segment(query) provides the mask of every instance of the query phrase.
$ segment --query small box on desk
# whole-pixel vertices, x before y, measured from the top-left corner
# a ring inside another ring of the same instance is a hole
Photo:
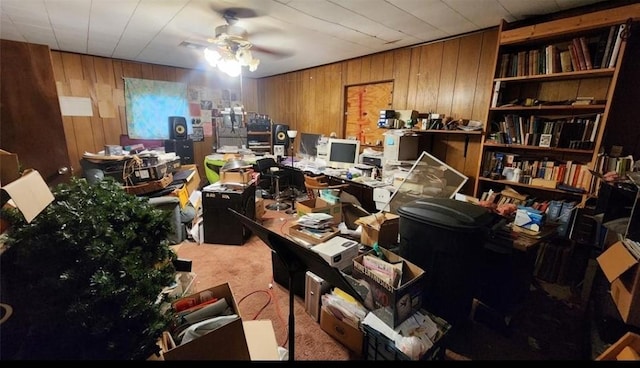
[[[337,227],[333,227],[325,232],[313,232],[309,229],[297,224],[290,226],[289,229],[289,235],[307,242],[311,244],[319,244],[328,240],[339,234],[339,231]]]
[[[340,224],[342,221],[342,207],[341,203],[331,204],[319,198],[314,198],[316,199],[312,199],[296,203],[296,209],[299,216],[309,213],[325,213],[331,215],[335,224]]]
[[[309,249],[319,254],[322,258],[326,260],[329,265],[335,268],[342,270],[353,264],[353,259],[358,255],[359,249],[359,243],[356,241],[344,238],[340,236],[335,236],[330,239],[314,246]]]
[[[248,184],[252,179],[252,171],[220,171],[220,179],[221,183]]]
[[[519,206],[516,212],[514,223],[515,225],[531,231],[538,232],[542,229],[543,225],[544,225],[546,216],[544,212],[535,209],[530,207]]]
[[[380,247],[391,248],[397,244],[399,228],[399,216],[391,213],[378,213],[363,217],[362,217],[355,221],[357,224],[362,225],[362,230],[360,242],[365,245],[372,246],[377,242]]]
[[[164,360],[249,360],[250,356],[246,338],[238,306],[228,283],[224,283],[177,300],[171,304],[175,305],[189,299],[193,299],[202,300],[206,298],[214,298],[225,299],[228,305],[237,316],[234,320],[210,331],[197,338],[179,345],[169,344],[163,352]]]
[[[364,297],[365,301],[364,306],[393,329],[422,307],[422,296],[425,272],[421,268],[384,248],[379,248],[390,264],[402,263],[402,277],[399,286],[395,287],[387,284],[363,266],[363,259],[365,255],[374,255],[373,251],[360,255],[354,259],[352,277],[368,290],[368,294]]]

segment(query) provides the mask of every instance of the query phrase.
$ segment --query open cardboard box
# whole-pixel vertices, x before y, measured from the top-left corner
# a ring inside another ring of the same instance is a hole
[[[356,224],[362,225],[362,229],[360,242],[365,245],[372,246],[377,242],[380,247],[391,248],[396,245],[398,239],[399,225],[399,216],[391,213],[379,212],[368,216],[362,217],[355,221]]]
[[[2,206],[10,206],[18,208],[24,216],[26,221],[29,223],[54,200],[54,196],[46,183],[38,171],[30,169],[24,171],[23,176],[20,175],[17,155],[8,152],[0,149],[0,193]],[[0,220],[0,233],[5,231],[9,225]]]
[[[365,307],[389,326],[394,328],[420,309],[422,305],[425,271],[419,267],[385,248],[380,249],[387,261],[393,264],[402,263],[402,275],[401,282],[398,287],[387,285],[362,265],[365,254],[373,255],[374,250],[360,255],[354,259],[353,264],[352,277],[362,286],[367,289],[367,294],[363,296]]]
[[[250,360],[250,355],[242,319],[239,313],[239,309],[229,284],[225,283],[176,300],[173,304],[180,303],[181,299],[198,297],[197,294],[206,293],[211,293],[213,297],[221,298],[225,298],[227,303],[238,317],[234,320],[195,339],[177,346],[167,333],[164,334],[163,353],[162,353],[164,360]]]
[[[636,326],[640,326],[640,273],[638,260],[631,254],[621,240],[612,245],[596,258],[603,272],[611,284],[610,294],[624,322]]]

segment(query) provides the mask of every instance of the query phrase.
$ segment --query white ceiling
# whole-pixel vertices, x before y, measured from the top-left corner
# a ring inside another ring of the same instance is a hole
[[[252,52],[261,62],[256,72],[242,71],[246,77],[265,77],[407,46],[415,45],[498,25],[502,19],[513,22],[531,16],[547,14],[595,3],[602,0],[239,0],[235,1],[215,0],[0,0],[0,38],[25,42],[48,45],[51,49],[156,64],[194,69],[206,69],[201,50],[180,46],[184,42],[205,46],[217,26],[226,24],[222,14],[227,8],[239,8],[237,25],[243,26],[248,32],[249,39],[254,45]]]

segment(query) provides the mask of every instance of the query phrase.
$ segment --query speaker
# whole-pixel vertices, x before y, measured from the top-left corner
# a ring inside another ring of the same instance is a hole
[[[169,119],[169,133],[170,139],[187,139],[187,123],[184,117],[175,116],[171,116]]]
[[[211,244],[241,245],[246,242],[252,234],[249,228],[245,227],[229,210],[230,208],[248,217],[255,221],[255,185],[249,185],[241,192],[237,190],[211,191],[202,191],[203,225],[203,234],[204,242]]]
[[[287,132],[290,126],[283,124],[273,124],[273,145],[282,145],[285,147],[285,151],[289,149],[289,138]]]
[[[175,152],[180,158],[180,162],[182,165],[187,164],[194,164],[194,154],[193,139],[170,139],[164,141],[165,152]]]

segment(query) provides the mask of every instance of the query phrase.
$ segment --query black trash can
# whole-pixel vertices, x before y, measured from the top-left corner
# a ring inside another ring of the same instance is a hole
[[[468,318],[472,303],[476,286],[475,279],[477,270],[482,257],[483,244],[488,233],[489,225],[495,221],[495,215],[485,208],[469,203],[447,198],[424,198],[407,203],[397,209],[400,217],[399,230],[400,239],[398,255],[420,267],[425,271],[425,284],[423,294],[423,307],[453,324]]]

